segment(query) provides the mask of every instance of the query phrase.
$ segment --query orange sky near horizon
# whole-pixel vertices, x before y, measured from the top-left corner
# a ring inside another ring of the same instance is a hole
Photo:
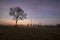
[[[24,25],[29,24],[33,23],[31,24],[37,24],[44,25],[53,24],[51,25],[56,24],[60,24],[60,21],[59,23],[60,18],[59,20],[56,19],[44,19],[46,20],[40,19],[32,19],[32,23],[31,20],[27,19],[23,20],[19,20],[18,22],[18,25],[23,24]],[[15,25],[15,20],[9,19],[0,19],[0,24],[9,25]]]
[[[0,24],[9,25],[15,25],[15,20],[3,19],[1,19],[0,22]],[[19,22],[18,20],[18,25],[21,24],[27,24],[29,22],[26,20],[24,21],[20,20]]]

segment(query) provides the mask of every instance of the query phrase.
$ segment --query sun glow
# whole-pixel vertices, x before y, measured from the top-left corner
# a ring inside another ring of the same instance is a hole
[[[9,25],[15,25],[15,20],[4,19],[0,19],[0,24]],[[27,25],[25,24],[30,24],[30,20],[18,20],[17,24],[20,25],[20,24]]]
[[[18,25],[24,24],[22,25],[31,24],[38,24],[42,25],[51,24],[60,24],[60,21],[59,23],[60,19],[59,20],[57,19],[44,19],[46,20],[40,19],[32,19],[32,23],[30,19],[26,19],[24,20],[18,20],[18,24],[17,22]],[[7,19],[0,19],[0,24],[9,25],[15,25],[16,24],[15,20]]]

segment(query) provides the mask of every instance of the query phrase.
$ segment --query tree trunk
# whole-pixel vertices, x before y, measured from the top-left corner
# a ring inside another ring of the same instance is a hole
[[[18,19],[16,17],[16,22],[15,27],[17,27],[17,25]]]

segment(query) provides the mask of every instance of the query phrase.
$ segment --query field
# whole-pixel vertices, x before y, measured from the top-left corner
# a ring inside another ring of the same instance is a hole
[[[0,40],[60,40],[60,28],[51,28],[43,27],[45,28],[41,27],[17,27],[11,26],[13,27],[7,26],[0,26]]]

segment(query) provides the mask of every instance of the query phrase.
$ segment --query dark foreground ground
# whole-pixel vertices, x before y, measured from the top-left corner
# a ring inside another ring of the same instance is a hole
[[[60,28],[50,28],[44,27],[46,28],[38,27],[36,28],[32,27],[34,28],[30,27],[17,27],[11,26],[13,27],[4,26],[0,26],[0,40],[60,40]]]

